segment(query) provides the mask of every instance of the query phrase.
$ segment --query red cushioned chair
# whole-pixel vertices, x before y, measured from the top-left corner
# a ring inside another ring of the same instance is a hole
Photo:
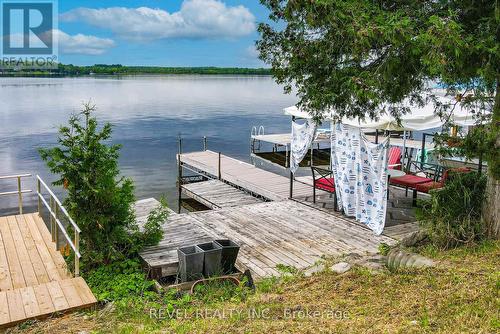
[[[418,184],[415,187],[415,191],[426,193],[429,193],[430,190],[437,189],[444,187],[445,183],[450,177],[451,174],[462,173],[467,173],[471,171],[471,169],[467,167],[462,167],[458,168],[446,169],[443,174],[443,176],[440,181],[432,181],[424,183]]]
[[[313,203],[316,203],[316,189],[318,189],[334,194],[334,210],[337,211],[338,207],[337,198],[335,192],[335,184],[332,171],[327,169],[311,166],[311,168],[313,179]]]
[[[394,146],[390,148],[388,156],[388,168],[390,169],[394,169],[401,170],[402,165],[401,162],[402,151],[401,148]]]
[[[442,172],[443,168],[441,166],[433,164],[414,161],[410,162],[410,169],[412,165],[415,173],[422,173],[426,176],[421,176],[412,174],[408,174],[400,177],[390,177],[390,183],[398,186],[405,187],[406,191],[406,197],[408,194],[408,190],[409,188],[413,189],[413,203],[416,204],[417,192],[416,187],[421,184],[430,184],[437,181]]]

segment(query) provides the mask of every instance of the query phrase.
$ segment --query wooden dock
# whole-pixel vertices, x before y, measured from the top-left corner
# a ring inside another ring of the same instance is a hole
[[[140,254],[152,277],[157,278],[176,274],[178,265],[177,248],[218,239],[231,239],[238,243],[241,247],[237,262],[237,268],[241,270],[249,269],[256,278],[278,275],[277,265],[287,265],[302,269],[309,267],[324,256],[336,256],[349,253],[367,254],[377,252],[379,243],[395,244],[396,240],[385,236],[376,236],[366,228],[295,201],[285,200],[277,202],[267,202],[200,212],[171,215],[165,224],[163,240],[157,246],[145,248]]]
[[[80,277],[73,278],[69,272],[64,259],[60,253],[56,250],[56,246],[43,220],[36,213],[4,217],[0,217],[0,327],[8,327],[27,320],[46,317],[56,313],[62,313],[95,305],[97,301],[84,280]]]
[[[199,176],[187,176],[181,181],[196,180],[196,183],[180,183],[180,192],[214,210],[171,215],[165,223],[163,240],[157,246],[145,248],[140,254],[145,266],[149,270],[151,277],[158,278],[177,274],[178,265],[177,248],[184,246],[188,246],[218,239],[232,239],[241,246],[236,268],[243,270],[249,269],[256,278],[278,275],[277,265],[291,266],[299,269],[304,269],[313,265],[324,256],[338,256],[350,253],[365,254],[378,252],[378,247],[381,243],[394,244],[407,234],[415,231],[415,225],[391,226],[382,236],[377,236],[364,225],[331,210],[326,206],[310,202],[312,195],[312,186],[307,178],[301,178],[294,182],[293,199],[288,199],[290,187],[289,178],[258,168],[250,164],[210,151],[178,154],[180,171],[188,170]],[[140,212],[145,216],[148,206],[154,207],[154,200],[146,200]],[[331,200],[331,194],[317,190],[317,198]]]
[[[205,175],[210,178],[214,179],[218,179],[220,174],[220,180],[233,186],[256,196],[262,197],[268,200],[277,201],[288,199],[290,192],[290,182],[289,178],[258,168],[251,164],[223,155],[220,158],[220,170],[219,167],[219,153],[208,150],[199,152],[185,153],[178,155],[181,167],[201,175]],[[313,193],[311,186],[303,183],[293,182],[293,196],[308,196]],[[317,194],[319,195],[324,192],[318,189]]]

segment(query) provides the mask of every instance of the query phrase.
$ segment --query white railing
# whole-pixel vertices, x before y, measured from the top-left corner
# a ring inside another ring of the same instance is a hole
[[[263,125],[260,125],[258,128],[255,126],[252,127],[251,132],[251,137],[265,135],[265,129]]]
[[[19,213],[23,215],[23,194],[32,192],[32,190],[27,189],[23,190],[22,187],[22,178],[29,177],[33,176],[30,174],[17,174],[19,175],[0,176],[0,180],[15,179],[17,179],[17,187],[18,187],[17,191],[12,191],[2,192],[1,191],[0,196],[5,196],[18,195],[18,199]]]
[[[74,252],[75,256],[74,262],[75,266],[74,273],[75,277],[79,276],[79,263],[81,256],[79,249],[80,235],[81,231],[80,229],[70,216],[59,200],[41,178],[37,175],[36,177],[37,181],[38,215],[41,215],[42,204],[46,207],[50,215],[50,230],[52,237],[52,241],[56,243],[56,248],[58,243],[58,231],[61,230],[66,240]],[[74,232],[74,241],[69,235],[65,227],[60,220],[61,214],[66,217]],[[50,195],[48,204],[42,194],[42,187]]]

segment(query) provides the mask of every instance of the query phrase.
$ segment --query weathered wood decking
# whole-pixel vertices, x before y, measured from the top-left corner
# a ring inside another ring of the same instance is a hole
[[[277,201],[288,199],[289,195],[290,179],[272,172],[264,170],[236,159],[221,155],[221,180],[258,196]],[[333,211],[333,203],[332,194],[316,189],[316,205],[312,200],[312,176],[296,177],[293,186],[293,199],[311,207],[325,211],[336,217],[364,227],[364,225]],[[218,176],[218,153],[210,151],[184,153],[179,156],[182,166],[189,170],[212,177]],[[418,230],[418,226],[415,222],[402,219],[406,209],[390,208],[387,215],[386,228],[383,233],[388,236],[400,239],[408,234]],[[396,189],[391,189],[391,196],[395,194]],[[391,205],[398,201],[391,198]],[[203,197],[199,192],[196,197]],[[398,197],[404,196],[400,193]],[[196,199],[201,201],[204,199]]]
[[[377,252],[380,242],[391,244],[397,242],[393,239],[385,236],[375,236],[370,230],[341,218],[294,201],[286,200],[277,202],[267,202],[200,212],[171,215],[164,226],[164,237],[158,246],[146,248],[140,255],[151,271],[153,277],[175,275],[177,271],[177,247],[219,239],[232,239],[242,247],[236,265],[240,270],[249,269],[255,277],[264,277],[279,274],[276,268],[278,264],[293,266],[302,269],[312,265],[323,256],[336,256],[349,253],[356,253],[360,254]]]
[[[182,154],[178,156],[181,167],[206,177],[208,181],[181,185],[182,192],[214,210],[171,215],[164,226],[164,236],[159,245],[147,248],[140,254],[152,277],[157,278],[176,274],[178,264],[177,251],[179,247],[192,245],[218,239],[231,239],[238,243],[241,247],[236,266],[241,270],[250,269],[255,277],[264,277],[278,274],[277,265],[287,265],[302,269],[312,265],[324,256],[337,256],[349,253],[377,253],[380,243],[394,244],[398,239],[415,230],[414,224],[408,224],[403,227],[391,226],[382,236],[376,236],[365,226],[328,209],[327,205],[311,203],[312,187],[306,179],[294,183],[293,200],[289,199],[289,179],[274,173],[260,169],[252,165],[220,154],[220,170],[219,166],[219,154],[211,151]],[[317,197],[322,200],[329,200],[332,194],[317,190]],[[261,202],[255,197],[267,199],[269,202]],[[143,203],[153,204],[150,199]],[[143,205],[143,212],[147,205]]]
[[[210,180],[181,185],[182,193],[211,209],[218,209],[228,207],[232,207],[252,204],[256,204],[263,201],[245,192],[218,180]]]
[[[96,300],[86,283],[81,277],[73,278],[69,273],[62,255],[58,252],[49,232],[41,218],[36,213],[4,217],[0,217],[0,327],[7,327],[29,319],[45,317],[57,312],[65,312],[94,305]]]
[[[288,199],[290,187],[290,182],[289,178],[258,168],[248,163],[223,155],[221,155],[221,159],[220,170],[221,180],[237,187],[243,188],[246,191],[273,201]],[[212,178],[218,178],[219,171],[218,164],[219,153],[207,150],[207,151],[188,153],[184,153],[178,156],[183,167],[187,169],[203,175],[207,175]],[[293,196],[309,196],[312,192],[312,188],[305,184],[294,181],[293,190]],[[323,192],[318,190],[318,194]]]

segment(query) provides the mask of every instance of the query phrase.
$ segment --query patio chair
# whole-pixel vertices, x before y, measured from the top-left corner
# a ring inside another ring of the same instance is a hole
[[[413,189],[413,203],[416,204],[417,192],[416,187],[420,184],[424,184],[432,182],[438,182],[440,176],[443,170],[442,166],[434,164],[418,162],[419,161],[412,161],[410,164],[410,170],[413,169],[414,173],[405,175],[400,177],[390,177],[390,184],[405,187],[405,195],[408,196],[408,190],[409,188]],[[416,175],[421,174],[426,176]]]
[[[437,189],[444,187],[445,183],[452,177],[451,175],[459,173],[466,173],[471,172],[471,169],[467,167],[459,167],[461,168],[456,168],[446,169],[443,174],[443,176],[440,181],[433,181],[425,183],[417,184],[415,187],[415,191],[426,193],[429,193],[430,190]]]
[[[394,169],[401,170],[402,165],[401,162],[402,149],[399,147],[394,146],[390,148],[388,156],[388,168],[390,169]]]
[[[313,166],[311,168],[313,179],[313,203],[316,203],[316,189],[318,189],[334,194],[334,211],[338,211],[337,197],[335,193],[335,184],[332,171],[327,169],[322,168]]]

